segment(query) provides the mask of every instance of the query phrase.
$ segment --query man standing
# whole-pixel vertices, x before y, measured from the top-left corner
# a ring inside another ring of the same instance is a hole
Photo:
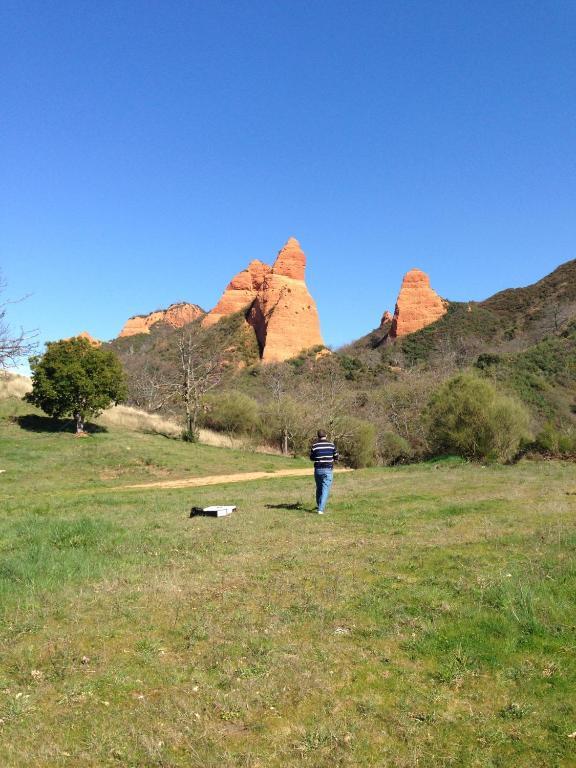
[[[310,458],[314,463],[314,474],[316,486],[316,502],[318,514],[323,514],[328,499],[330,488],[333,478],[333,471],[334,463],[339,457],[338,452],[333,442],[327,441],[327,433],[323,430],[318,430],[317,435],[317,439],[312,445],[310,453]]]

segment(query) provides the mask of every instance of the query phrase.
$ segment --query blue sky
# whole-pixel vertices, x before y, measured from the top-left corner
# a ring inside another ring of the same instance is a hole
[[[68,336],[85,329],[101,339],[113,338],[128,317],[187,299],[210,310],[231,277],[255,257],[270,263],[289,235],[298,237],[308,257],[307,283],[317,302],[326,343],[336,346],[368,332],[394,304],[403,273],[414,266],[426,270],[439,294],[453,300],[480,299],[506,287],[529,284],[576,255],[576,1],[354,0],[157,0],[84,2],[3,0],[0,7],[0,267],[9,286],[3,297],[30,297],[8,308],[11,325],[39,329],[40,341]]]

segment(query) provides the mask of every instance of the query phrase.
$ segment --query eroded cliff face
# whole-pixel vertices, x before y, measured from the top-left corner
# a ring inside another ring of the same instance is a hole
[[[167,309],[155,311],[147,315],[139,315],[131,317],[126,323],[119,334],[119,338],[145,333],[150,333],[150,328],[157,323],[162,322],[167,324],[174,328],[180,328],[196,319],[205,313],[199,306],[183,302],[170,305]]]
[[[279,362],[295,356],[303,350],[324,345],[320,329],[317,307],[306,286],[305,275],[306,258],[296,238],[290,238],[279,253],[270,273],[266,277],[248,316],[248,321],[255,329],[264,363]]]
[[[297,240],[291,237],[280,251],[272,267],[257,260],[251,262],[248,268],[237,274],[228,285],[217,305],[207,314],[202,323],[205,328],[218,322],[221,318],[245,309],[247,324],[253,328],[258,340],[262,361],[266,363],[283,361],[310,347],[323,345],[316,305],[305,284],[306,257]]]
[[[431,287],[428,275],[419,269],[411,269],[404,277],[397,301],[390,331],[390,338],[400,337],[417,331],[431,324],[442,317],[447,311],[448,302],[441,298]]]
[[[262,287],[266,276],[271,272],[272,268],[259,260],[253,260],[246,269],[240,272],[230,281],[217,305],[205,316],[202,322],[202,327],[208,327],[215,324],[222,318],[244,309],[248,310],[249,306],[253,303]]]
[[[173,304],[168,309],[131,317],[120,332],[119,338],[150,332],[152,325],[162,322],[178,328],[203,315],[202,326],[206,328],[218,323],[221,319],[241,311],[245,314],[247,333],[256,333],[262,361],[266,363],[282,361],[295,356],[305,349],[324,345],[320,329],[317,307],[307,288],[305,281],[306,257],[297,240],[291,237],[278,254],[272,267],[256,259],[230,281],[217,304],[210,312],[204,315],[200,307],[190,304]]]

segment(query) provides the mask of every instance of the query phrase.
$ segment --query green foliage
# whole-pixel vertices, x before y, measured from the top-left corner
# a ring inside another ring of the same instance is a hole
[[[482,371],[490,370],[493,367],[498,365],[501,361],[501,356],[496,354],[488,353],[484,353],[479,355],[475,363],[475,367]]]
[[[113,352],[92,346],[86,339],[73,338],[71,339],[48,343],[44,355],[30,358],[33,391],[25,396],[27,401],[41,408],[44,412],[53,417],[71,416],[79,413],[83,418],[97,415],[109,406],[123,401],[127,395],[126,381],[120,362]]]
[[[413,451],[409,443],[402,437],[396,433],[391,431],[386,431],[378,435],[377,446],[379,458],[382,464],[389,466],[405,462],[409,460],[413,455]]]
[[[541,418],[561,423],[570,420],[570,406],[576,386],[576,334],[572,331],[567,331],[563,336],[546,339],[524,351],[515,354],[498,356],[494,355],[480,355],[475,366],[482,370],[483,374],[501,382],[510,389]]]
[[[553,423],[548,422],[544,427],[537,435],[531,449],[539,453],[549,456],[560,458],[576,456],[576,431],[562,431],[556,428]]]
[[[337,442],[337,446],[342,459],[345,463],[354,468],[361,468],[373,466],[376,462],[376,430],[373,424],[367,421],[353,417],[348,417],[339,423],[339,431],[342,435]]]
[[[316,359],[316,355],[326,348],[322,345],[315,345],[315,346],[307,349],[303,349],[300,353],[287,361],[288,364],[293,367],[293,369],[298,371],[303,369],[307,366],[313,365]]]
[[[197,443],[199,440],[199,433],[198,429],[191,428],[189,429],[183,429],[181,437],[184,442],[193,443]]]
[[[260,353],[256,336],[252,328],[247,325],[245,317],[246,312],[243,310],[222,319],[217,323],[203,331],[207,344],[212,350],[222,350],[222,358],[234,364],[241,364],[247,366],[253,365],[259,361]]]
[[[259,412],[258,403],[252,398],[242,392],[234,391],[225,391],[207,395],[204,400],[204,411],[202,417],[202,424],[206,427],[231,434],[252,434],[259,423]]]
[[[500,394],[490,382],[468,374],[461,374],[450,380],[440,387],[431,399],[428,412],[430,445],[436,454],[451,453],[475,460],[511,461],[517,453],[521,445],[529,436],[529,416],[525,408],[518,402],[510,397]]]
[[[356,381],[364,371],[364,366],[361,360],[356,357],[349,356],[344,354],[339,356],[339,361],[346,378],[347,380]]]

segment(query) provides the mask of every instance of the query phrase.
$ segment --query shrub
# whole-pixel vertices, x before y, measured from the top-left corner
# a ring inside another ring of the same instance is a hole
[[[364,420],[348,416],[339,426],[338,430],[342,435],[337,441],[337,446],[342,459],[348,465],[355,468],[360,468],[372,466],[376,463],[376,430],[373,424]]]
[[[549,423],[537,434],[534,442],[531,447],[535,451],[549,456],[560,457],[564,457],[576,455],[576,434],[559,431],[553,424]]]
[[[344,354],[339,356],[339,361],[346,379],[352,381],[357,380],[364,370],[364,366],[361,360],[356,357],[349,356]]]
[[[203,426],[230,434],[251,434],[257,426],[259,415],[257,402],[247,395],[236,391],[226,391],[220,393],[208,395],[205,399],[205,409],[201,420]]]
[[[381,462],[385,465],[394,465],[409,460],[413,454],[411,447],[406,440],[395,432],[387,431],[380,434],[377,442],[378,454]]]
[[[496,354],[488,353],[483,353],[478,356],[476,361],[474,364],[477,369],[484,371],[489,370],[494,367],[499,365],[502,359],[500,355]]]
[[[509,461],[517,455],[521,445],[529,436],[529,416],[524,406],[512,398],[499,393],[492,383],[469,374],[461,374],[450,380],[440,387],[430,400],[428,411],[428,436],[433,452],[437,454],[451,453],[475,460],[486,460]]]

